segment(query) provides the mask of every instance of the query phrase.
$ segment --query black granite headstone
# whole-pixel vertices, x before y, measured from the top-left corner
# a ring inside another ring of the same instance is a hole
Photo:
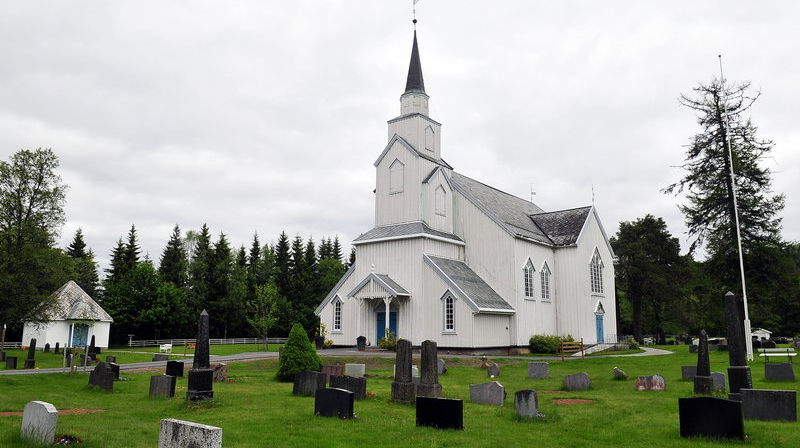
[[[166,368],[166,375],[177,377],[184,377],[184,363],[180,361],[167,361]]]
[[[739,390],[742,388],[752,389],[752,378],[749,366],[746,361],[746,351],[743,324],[743,303],[733,293],[729,292],[725,296],[725,317],[727,332],[727,340],[729,348],[729,359],[728,378],[731,398],[738,399]]]
[[[366,398],[367,383],[367,379],[363,377],[337,376],[330,376],[330,387],[333,388],[348,390],[354,393],[354,398],[357,400],[361,400]]]
[[[0,362],[4,362],[6,358],[6,353],[4,351],[0,350]]]
[[[105,362],[112,363],[116,363],[116,356],[108,355],[107,354],[105,361]]]
[[[192,401],[213,399],[213,389],[214,371],[210,367],[209,338],[209,316],[206,310],[202,310],[198,320],[198,331],[195,350],[193,368],[189,371],[188,380],[188,384],[187,399]]]
[[[357,337],[357,350],[360,351],[365,351],[366,349],[366,337],[362,336]]]
[[[111,369],[114,375],[114,380],[120,380],[120,368],[119,364],[114,363],[110,362],[106,362],[106,363]]]
[[[774,341],[768,340],[763,342],[762,341],[761,348],[768,349],[772,349],[776,348],[776,344]]]
[[[353,392],[347,390],[334,388],[324,388],[316,391],[315,396],[315,403],[314,411],[315,415],[326,417],[337,417],[345,419],[354,418],[354,396]]]
[[[463,401],[458,399],[452,399],[425,397],[416,397],[416,426],[428,426],[440,429],[452,429],[463,430]]]
[[[776,381],[796,381],[791,363],[765,363],[765,379]]]
[[[60,349],[60,343],[58,342],[56,342],[53,352],[55,354],[60,354],[61,350]]]
[[[326,388],[326,375],[320,372],[312,371],[304,371],[295,373],[293,387],[293,395],[314,396],[317,390]]]
[[[31,340],[27,350],[27,356],[24,363],[24,369],[35,369],[35,354],[36,350],[37,342],[36,338],[31,339]]]
[[[114,381],[117,376],[109,363],[101,362],[90,372],[89,379],[89,385],[98,387],[105,390],[112,391]]]
[[[44,353],[49,353],[51,348],[49,343],[46,343],[43,350]]]
[[[17,362],[18,358],[15,356],[6,356],[5,360],[6,364],[6,369],[11,370],[16,369],[17,367]]]
[[[149,397],[160,397],[171,398],[175,396],[176,380],[175,376],[165,375],[154,375],[156,376],[151,376],[149,392]]]
[[[209,316],[206,310],[203,310],[199,316],[198,327],[198,332],[194,356],[193,367],[194,369],[201,368],[210,368],[210,362],[209,331]]]
[[[762,347],[762,344],[760,340],[753,339],[752,344],[754,350],[763,348]]]
[[[740,389],[744,418],[754,420],[783,421],[789,421],[793,422],[797,421],[797,391],[793,390]]]
[[[694,393],[697,395],[711,395],[713,391],[713,380],[711,376],[708,346],[708,337],[705,330],[701,330],[699,338],[697,366],[696,374],[693,380],[694,382]]]
[[[692,397],[690,398],[679,398],[680,437],[736,438],[744,440],[744,430],[742,402],[713,397]]]

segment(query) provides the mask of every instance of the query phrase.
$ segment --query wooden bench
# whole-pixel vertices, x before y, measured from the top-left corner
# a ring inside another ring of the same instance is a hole
[[[580,351],[581,357],[585,357],[584,350],[583,339],[579,340],[581,341],[569,342],[562,341],[560,344],[560,353],[563,362],[565,355],[571,355]]]
[[[172,351],[172,344],[161,344],[159,347],[160,352],[163,353],[171,353]]]
[[[764,358],[765,362],[769,362],[770,358],[777,357],[787,357],[790,362],[792,362],[792,358],[797,355],[795,349],[791,348],[763,348],[758,350],[760,354],[758,355]]]

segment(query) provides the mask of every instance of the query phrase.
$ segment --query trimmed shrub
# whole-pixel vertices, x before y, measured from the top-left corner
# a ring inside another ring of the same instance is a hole
[[[378,346],[383,349],[391,351],[396,351],[397,341],[396,337],[387,329],[386,332],[386,336],[378,342]]]
[[[293,381],[295,374],[307,370],[318,371],[322,368],[322,363],[314,347],[309,340],[305,331],[300,324],[295,323],[292,327],[286,343],[282,348],[280,354],[278,371],[276,376],[281,381]]]
[[[564,337],[553,335],[532,335],[529,341],[529,348],[531,353],[550,353],[554,354],[559,352],[561,342],[572,342],[573,340],[572,336],[568,335]]]

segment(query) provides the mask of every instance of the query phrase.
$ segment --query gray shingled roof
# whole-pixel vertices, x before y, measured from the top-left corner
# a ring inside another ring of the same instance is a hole
[[[589,215],[591,209],[590,205],[585,207],[531,215],[531,218],[546,235],[552,240],[555,245],[560,246],[571,245],[576,243],[585,222]]]
[[[406,289],[401,286],[386,274],[374,274],[382,280],[392,289],[400,295],[411,295]]]
[[[429,255],[425,255],[425,260],[442,279],[452,287],[451,291],[465,300],[477,311],[514,312],[513,308],[490,286],[468,266],[463,262]]]
[[[406,140],[398,134],[395,134],[389,141],[385,148],[374,164],[376,167],[394,144],[397,141],[409,149],[413,153],[420,157],[442,166],[452,169],[452,167],[443,159],[437,159],[418,150]],[[415,114],[410,114],[407,116],[414,115]]]
[[[425,234],[458,241],[463,241],[458,236],[448,233],[434,230],[422,222],[412,222],[400,224],[376,227],[357,237],[353,242],[356,243],[371,240],[385,238],[400,237],[408,235],[421,234]]]
[[[113,318],[79,286],[74,281],[70,280],[50,296],[49,306],[45,311],[49,320],[87,320],[94,321],[113,322]]]
[[[528,238],[547,244],[553,244],[545,233],[535,225],[529,215],[545,212],[543,210],[531,202],[517,197],[496,189],[454,171],[451,176],[451,180],[455,185],[456,189],[477,206],[490,214],[492,218],[498,220],[517,236]]]
[[[315,315],[319,316],[324,308],[336,295],[336,293],[347,280],[355,271],[356,266],[354,262],[343,276],[339,280],[334,287],[330,290],[328,294],[318,306],[314,311]]]

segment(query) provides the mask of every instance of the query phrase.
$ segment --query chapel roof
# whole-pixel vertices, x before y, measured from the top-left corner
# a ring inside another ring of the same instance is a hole
[[[50,296],[47,302],[48,304],[44,311],[47,316],[47,320],[79,320],[109,322],[113,322],[113,318],[75,282],[70,280]]]
[[[575,244],[580,234],[586,220],[591,210],[590,205],[585,207],[542,213],[529,216],[534,222],[553,242],[557,246],[563,246]]]
[[[448,239],[461,242],[462,239],[453,234],[432,229],[422,221],[413,222],[390,225],[380,226],[373,228],[358,237],[352,242],[357,243],[371,240],[391,238],[401,238],[405,236],[416,235],[428,235],[436,237]]]
[[[514,313],[514,309],[488,284],[464,262],[430,255],[424,255],[425,260],[428,264],[450,287],[452,292],[467,302],[476,312]]]

